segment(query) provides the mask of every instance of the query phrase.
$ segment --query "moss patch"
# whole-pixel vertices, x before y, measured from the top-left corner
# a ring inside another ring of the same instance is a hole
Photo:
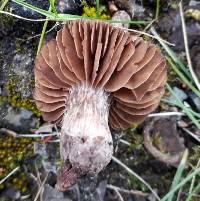
[[[4,136],[0,137],[0,162],[1,160],[0,169],[0,180],[6,176],[10,172],[15,168],[20,165],[21,162],[24,157],[28,157],[33,155],[33,151],[32,146],[35,141],[34,139],[30,138],[16,138],[6,135],[8,136]],[[8,179],[8,180],[0,185],[0,190],[2,190],[7,187],[11,186],[15,188],[16,190],[20,190],[23,193],[25,193],[27,189],[28,182],[27,181],[27,177],[26,173],[21,172],[21,173],[16,174]]]
[[[0,103],[5,103],[5,102],[9,103],[12,107],[19,107],[24,108],[31,111],[32,112],[38,117],[42,116],[41,115],[41,113],[37,108],[34,102],[34,100],[27,98],[22,98],[20,94],[21,93],[16,93],[14,89],[16,87],[17,83],[17,82],[12,79],[10,79],[6,84],[5,89],[6,87],[7,96],[0,96]]]

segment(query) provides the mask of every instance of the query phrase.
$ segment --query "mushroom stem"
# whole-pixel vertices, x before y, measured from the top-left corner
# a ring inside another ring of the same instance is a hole
[[[110,130],[108,124],[108,113],[109,111],[108,96],[104,90],[100,89],[94,88],[89,85],[85,83],[77,85],[72,88],[68,97],[67,103],[68,103],[66,112],[64,116],[61,131],[61,135],[60,152],[63,165],[59,174],[57,183],[58,189],[62,190],[67,188],[76,182],[76,179],[85,175],[89,173],[96,174],[98,173],[110,162],[113,151],[112,138]],[[66,165],[66,163],[71,165],[69,169]],[[74,173],[68,174],[69,171],[73,171]],[[74,177],[68,175],[77,175]],[[74,181],[70,181],[71,178]]]

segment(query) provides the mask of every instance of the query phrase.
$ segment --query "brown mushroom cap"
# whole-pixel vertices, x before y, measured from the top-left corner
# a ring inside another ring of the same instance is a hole
[[[62,29],[58,31],[56,39],[52,40],[43,46],[35,61],[35,68],[34,70],[36,79],[35,98],[37,106],[42,112],[44,120],[51,122],[58,123],[61,121],[66,108],[66,99],[69,89],[74,85],[78,83],[88,83],[94,87],[102,88],[107,92],[111,94],[111,101],[109,115],[109,123],[112,128],[127,128],[133,123],[139,123],[143,121],[145,117],[157,107],[164,90],[164,85],[166,81],[166,76],[167,70],[165,60],[160,51],[155,45],[150,42],[144,40],[139,36],[125,32],[121,29],[101,21],[77,20],[79,21],[70,21],[66,23]]]

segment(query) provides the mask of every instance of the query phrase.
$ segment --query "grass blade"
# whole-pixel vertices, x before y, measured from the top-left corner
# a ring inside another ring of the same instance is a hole
[[[176,102],[177,103],[173,102],[172,102],[168,100],[163,98],[162,100],[161,98],[161,101],[167,104],[174,106],[176,106],[182,109],[183,108],[179,105],[181,104],[179,104]],[[196,117],[200,119],[200,114],[194,111],[190,108],[188,108],[188,111],[194,115]]]
[[[172,88],[171,88],[169,84],[166,84],[166,86],[169,92],[176,98],[177,102],[180,106],[185,112],[187,115],[192,121],[196,126],[199,130],[200,129],[200,125],[196,118],[194,117],[192,113],[191,114],[187,107],[185,107],[181,100],[179,98],[175,93]]]
[[[164,43],[160,37],[157,33],[155,29],[153,27],[150,29],[152,33],[157,39],[161,45],[165,50],[167,53],[172,59],[181,69],[192,82],[194,83],[194,82],[191,75],[189,71],[181,61],[176,55],[170,47]]]
[[[177,185],[164,196],[161,200],[161,201],[165,201],[173,194],[182,187],[188,182],[196,175],[200,173],[200,167],[196,169],[184,179]]]
[[[100,16],[99,2],[99,0],[96,0],[96,15],[98,19]]]
[[[166,57],[166,58],[168,62],[172,68],[181,79],[199,98],[200,96],[200,91],[191,84],[191,83],[184,75],[176,66],[169,57]]]
[[[0,7],[0,11],[2,11],[5,7],[7,4],[9,0],[4,0]]]
[[[44,10],[40,8],[36,7],[21,0],[11,0],[14,2],[27,8],[32,10],[45,16],[51,19],[54,19],[55,17],[55,15],[49,11]]]
[[[51,11],[53,11],[53,12],[57,17],[58,14],[55,7],[55,0],[49,0],[50,5],[51,7]]]
[[[137,174],[134,172],[128,167],[115,157],[113,156],[112,155],[112,160],[114,161],[121,166],[129,173],[135,177],[145,185],[152,193],[157,199],[158,200],[160,201],[160,199],[156,192],[152,189],[150,185]]]
[[[186,149],[184,153],[181,161],[179,165],[175,175],[170,189],[172,190],[173,189],[177,186],[181,179],[183,172],[185,168],[188,156],[188,150]],[[174,193],[172,193],[168,199],[168,201],[172,201],[173,199]]]

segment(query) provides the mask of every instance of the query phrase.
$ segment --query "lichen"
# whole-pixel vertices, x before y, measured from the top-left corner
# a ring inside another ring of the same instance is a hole
[[[5,103],[5,102],[9,103],[12,107],[19,107],[24,108],[31,111],[38,117],[42,116],[41,115],[41,113],[37,108],[33,100],[29,98],[22,98],[20,94],[21,93],[16,93],[14,89],[17,84],[15,80],[14,82],[14,79],[8,79],[10,80],[6,83],[5,87],[7,94],[7,96],[0,96],[0,103]]]
[[[87,17],[93,18],[97,18],[97,11],[95,7],[91,7],[85,2],[87,1],[82,1],[83,9],[83,11],[82,16]],[[101,5],[100,4],[99,11],[99,18],[103,20],[107,20],[111,18],[109,14],[107,14],[107,11],[105,6]]]

